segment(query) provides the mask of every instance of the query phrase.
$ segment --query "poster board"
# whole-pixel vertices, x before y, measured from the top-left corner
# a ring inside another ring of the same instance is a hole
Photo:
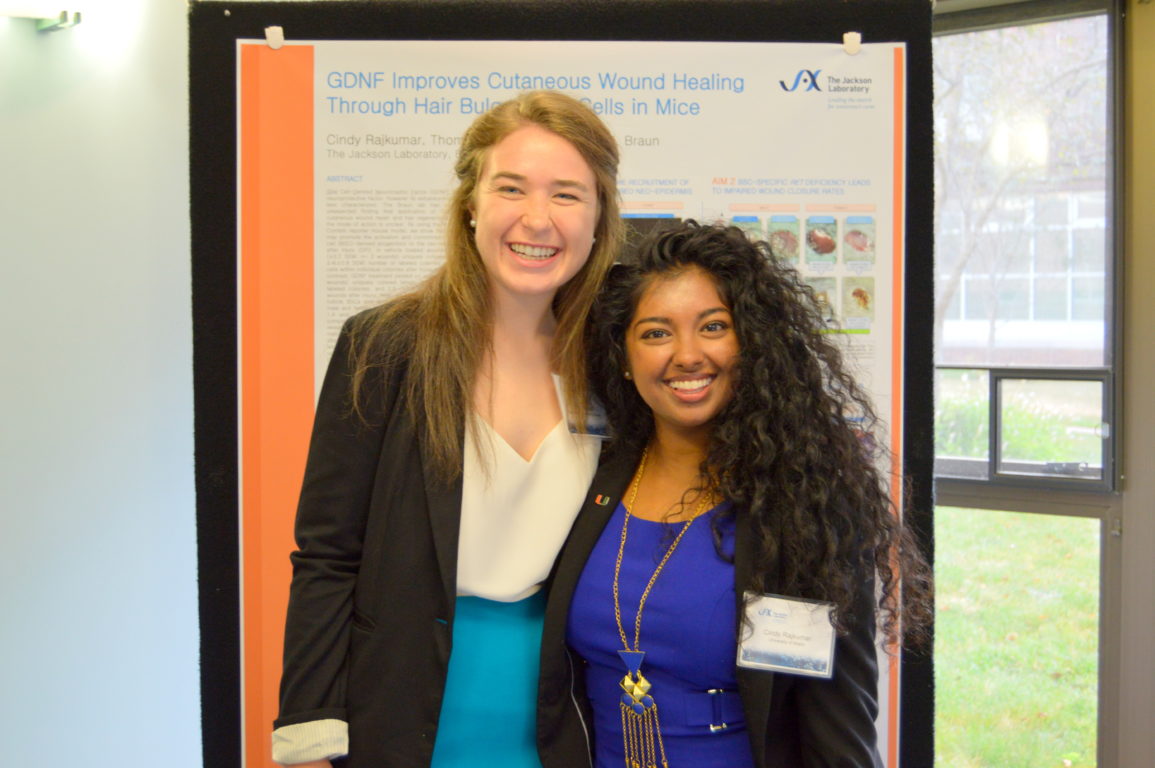
[[[913,492],[904,514],[919,529],[929,528],[931,460],[931,198],[930,7],[919,1],[858,2],[390,3],[198,3],[189,11],[197,475],[205,764],[265,766],[276,695],[292,523],[317,385],[341,319],[417,282],[440,258],[441,219],[456,139],[476,112],[527,87],[554,87],[590,101],[622,143],[621,187],[624,216],[731,221],[795,253],[800,269],[829,299],[845,341],[890,428],[889,440]],[[930,764],[933,715],[930,665],[905,657],[890,664],[881,687],[884,757],[890,766]],[[853,57],[842,48],[843,32],[861,31],[866,47]],[[265,40],[267,26],[281,26],[288,44],[275,49]]]

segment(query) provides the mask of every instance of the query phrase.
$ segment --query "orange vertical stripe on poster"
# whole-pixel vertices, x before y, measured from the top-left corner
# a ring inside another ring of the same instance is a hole
[[[284,616],[290,577],[288,554],[293,547],[292,524],[306,454],[313,407],[313,181],[312,138],[313,48],[306,46],[286,46],[276,51],[263,44],[241,45],[238,104],[240,108],[240,242],[239,265],[241,497],[242,656],[244,765],[248,768],[271,766],[270,729],[277,710]]]
[[[903,445],[902,440],[904,396],[903,383],[904,355],[904,311],[905,163],[905,97],[905,48],[895,46],[893,66],[894,95],[893,102],[893,192],[891,229],[893,233],[892,270],[892,322],[891,421],[890,428],[892,457],[896,464],[892,469],[891,493],[902,515],[902,487]],[[899,648],[891,648],[889,657],[888,732],[888,749],[887,764],[892,768],[898,767],[900,692]]]

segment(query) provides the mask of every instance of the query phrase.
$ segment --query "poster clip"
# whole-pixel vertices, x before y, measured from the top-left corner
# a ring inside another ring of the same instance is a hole
[[[862,36],[860,32],[852,31],[844,32],[843,41],[843,48],[845,53],[849,55],[856,55],[861,51]]]
[[[265,28],[265,38],[269,47],[274,50],[280,49],[284,44],[284,31],[282,26],[270,26]]]

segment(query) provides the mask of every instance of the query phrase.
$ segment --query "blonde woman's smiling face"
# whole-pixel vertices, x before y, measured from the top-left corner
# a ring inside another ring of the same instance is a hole
[[[673,276],[654,276],[643,290],[626,333],[626,346],[628,370],[640,395],[653,412],[656,431],[670,429],[707,435],[714,418],[732,398],[740,349],[730,309],[723,300],[712,278],[700,268],[692,266]]]
[[[596,179],[592,170],[575,147],[565,139],[537,124],[527,124],[509,134],[489,150],[482,168],[471,212],[475,221],[475,241],[489,278],[491,292],[496,298],[538,296],[548,299],[580,270],[589,258],[599,214]]]

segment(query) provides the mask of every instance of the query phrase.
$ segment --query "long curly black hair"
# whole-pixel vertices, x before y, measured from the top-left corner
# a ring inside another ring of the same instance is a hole
[[[651,282],[697,268],[710,275],[731,313],[740,348],[733,399],[716,415],[702,472],[702,486],[730,499],[730,515],[750,514],[758,538],[752,591],[763,592],[772,583],[776,592],[832,602],[835,628],[846,632],[865,579],[877,578],[879,627],[888,643],[918,643],[929,626],[932,608],[930,568],[892,498],[881,426],[866,394],[848,372],[814,293],[793,268],[775,257],[766,243],[752,241],[738,228],[700,225],[692,220],[642,240],[631,263],[616,265],[591,314],[588,343],[593,391],[605,407],[614,436],[610,450],[639,455],[654,435],[653,415],[631,381],[626,379],[626,333],[642,294]],[[714,520],[716,542],[719,521]]]

